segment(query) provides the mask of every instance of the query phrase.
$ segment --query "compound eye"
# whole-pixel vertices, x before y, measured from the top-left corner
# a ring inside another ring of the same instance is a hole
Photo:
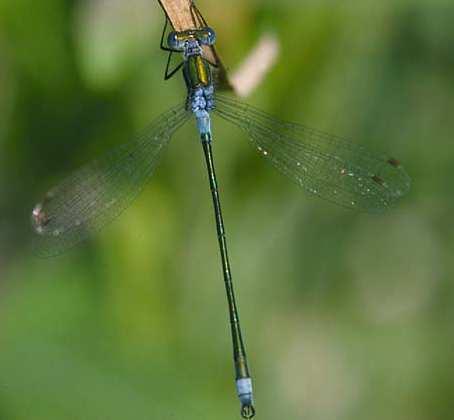
[[[177,33],[177,32],[172,31],[174,32],[170,32],[167,39],[167,43],[168,47],[172,49],[181,50],[182,48],[181,41]]]
[[[216,35],[215,31],[211,28],[209,27],[206,28],[207,40],[207,44],[210,45],[214,45],[216,40]]]
[[[216,37],[214,30],[208,27],[198,31],[197,38],[202,45],[207,45],[211,46],[215,43]]]

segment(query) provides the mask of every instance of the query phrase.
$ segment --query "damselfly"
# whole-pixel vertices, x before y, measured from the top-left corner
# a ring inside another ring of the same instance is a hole
[[[56,255],[75,245],[116,217],[133,201],[151,175],[162,153],[175,131],[191,117],[195,118],[205,158],[211,191],[231,327],[237,393],[241,404],[241,415],[246,419],[254,416],[252,383],[243,342],[233,285],[212,150],[211,114],[215,114],[241,128],[259,152],[280,171],[312,194],[344,207],[370,212],[381,211],[391,207],[409,190],[410,180],[398,160],[383,154],[376,154],[342,139],[298,124],[284,122],[231,97],[216,95],[212,69],[217,65],[208,61],[203,54],[203,47],[213,47],[216,37],[215,32],[206,23],[196,8],[191,8],[194,18],[194,29],[178,32],[169,32],[167,46],[163,45],[164,31],[160,46],[169,52],[182,54],[183,60],[176,69],[169,71],[170,54],[164,78],[169,78],[181,68],[187,90],[186,101],[159,116],[140,136],[80,169],[47,193],[43,201],[35,206],[32,213],[32,221],[37,234],[38,253],[45,256]]]

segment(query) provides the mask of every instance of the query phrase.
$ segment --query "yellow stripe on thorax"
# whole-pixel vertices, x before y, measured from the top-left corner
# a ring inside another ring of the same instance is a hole
[[[201,56],[196,56],[195,58],[196,62],[196,66],[198,78],[201,84],[205,85],[205,86],[209,84],[209,77],[206,66]]]

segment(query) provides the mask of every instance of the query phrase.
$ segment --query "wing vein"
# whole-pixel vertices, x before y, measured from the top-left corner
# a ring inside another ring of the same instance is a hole
[[[59,254],[83,240],[89,235],[111,221],[127,208],[139,193],[152,174],[165,147],[173,134],[190,116],[184,105],[180,104],[156,118],[140,135],[128,143],[121,145],[76,171],[47,193],[43,201],[36,206],[33,212],[34,229],[39,234],[35,236],[35,250],[39,256],[51,256]]]
[[[282,173],[311,193],[336,204],[349,208],[372,212],[381,211],[391,206],[407,192],[410,186],[410,179],[398,161],[384,154],[370,152],[365,148],[338,137],[298,124],[281,121],[249,105],[228,97],[217,95],[215,113],[245,131],[257,150]]]

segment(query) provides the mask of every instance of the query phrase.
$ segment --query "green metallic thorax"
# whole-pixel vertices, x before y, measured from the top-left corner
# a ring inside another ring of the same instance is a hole
[[[183,72],[185,81],[188,89],[192,91],[197,88],[209,86],[212,82],[211,70],[209,64],[202,56],[198,55],[188,57],[184,65]]]

